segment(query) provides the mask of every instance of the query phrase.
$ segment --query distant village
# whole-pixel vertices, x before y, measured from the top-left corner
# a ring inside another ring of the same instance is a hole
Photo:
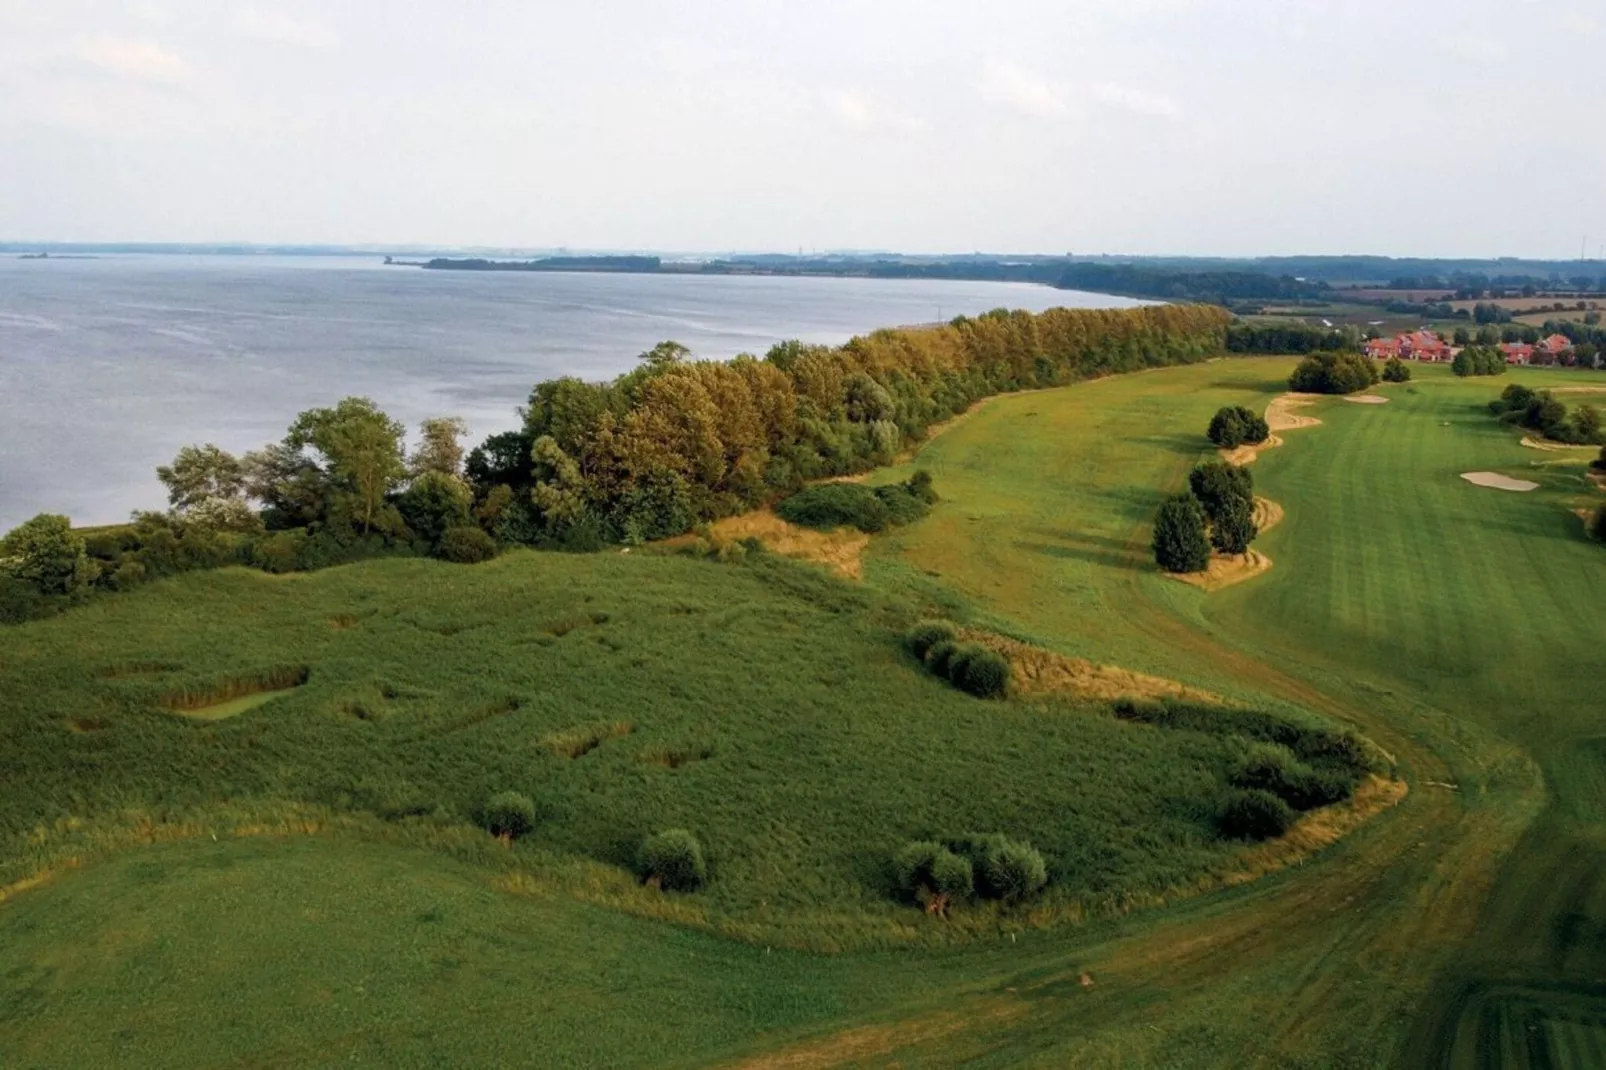
[[[1433,331],[1419,330],[1400,334],[1392,339],[1379,338],[1367,341],[1363,350],[1367,356],[1379,360],[1396,358],[1429,362],[1451,362],[1462,347],[1455,346]],[[1535,343],[1514,342],[1501,343],[1497,347],[1509,365],[1573,365],[1577,356],[1574,342],[1558,332]]]

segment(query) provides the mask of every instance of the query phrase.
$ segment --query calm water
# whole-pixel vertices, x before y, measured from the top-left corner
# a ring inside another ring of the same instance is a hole
[[[474,440],[517,425],[516,411],[536,381],[561,375],[610,379],[657,342],[672,338],[708,358],[763,351],[780,339],[835,343],[877,327],[923,322],[996,308],[1124,307],[1138,302],[1027,285],[909,281],[433,272],[344,259],[160,256],[42,261],[0,260],[0,532],[40,511],[67,513],[79,524],[117,522],[134,509],[166,506],[153,471],[186,443],[210,441],[239,452],[279,438],[299,410],[365,394],[413,428],[426,415],[460,415],[469,422]]]

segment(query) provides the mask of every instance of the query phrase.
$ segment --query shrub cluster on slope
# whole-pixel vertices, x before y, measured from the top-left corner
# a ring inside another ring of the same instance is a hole
[[[1003,698],[1009,691],[1010,663],[1004,655],[978,644],[960,642],[957,628],[947,621],[922,621],[914,626],[905,637],[907,647],[933,674],[947,680],[956,687],[979,698]]]
[[[1305,357],[1289,378],[1289,388],[1295,392],[1329,394],[1350,394],[1366,389],[1381,381],[1381,374],[1374,360],[1359,354],[1339,352],[1324,352]]]
[[[1041,853],[1027,843],[999,834],[970,835],[941,842],[925,840],[908,843],[892,860],[894,882],[900,896],[933,914],[946,915],[951,907],[975,897],[1015,905],[1032,898],[1048,884],[1048,867]]]
[[[858,483],[832,482],[810,486],[776,505],[776,512],[782,519],[801,526],[828,531],[843,527],[851,527],[872,534],[913,522],[925,516],[937,498],[929,473],[918,471],[905,483],[871,488]]]
[[[1578,445],[1606,444],[1606,435],[1599,410],[1586,402],[1571,410],[1549,390],[1535,391],[1518,383],[1512,383],[1505,388],[1500,397],[1490,403],[1490,411],[1505,422],[1514,423],[1559,443]]]

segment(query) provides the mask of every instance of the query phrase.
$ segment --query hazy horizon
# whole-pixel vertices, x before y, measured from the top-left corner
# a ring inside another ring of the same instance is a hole
[[[1603,97],[1591,60],[1606,42],[1606,14],[1582,0],[1422,0],[1406,9],[1387,0],[1097,0],[1068,11],[1044,0],[998,0],[982,16],[957,0],[791,5],[716,0],[670,11],[636,0],[551,9],[496,0],[399,8],[373,0],[205,2],[201,0],[0,0],[0,236],[14,242],[142,242],[705,251],[851,249],[949,253],[1217,256],[1340,255],[1568,259],[1606,247],[1606,144],[1587,135]]]

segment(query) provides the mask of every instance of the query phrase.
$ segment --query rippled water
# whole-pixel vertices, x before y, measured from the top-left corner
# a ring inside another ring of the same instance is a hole
[[[0,258],[0,532],[39,511],[67,513],[79,524],[121,521],[132,510],[166,504],[153,472],[185,443],[211,441],[238,452],[278,438],[299,410],[365,394],[411,426],[430,415],[461,415],[478,438],[512,426],[533,382],[560,375],[606,379],[632,366],[638,353],[670,338],[709,358],[763,351],[780,339],[835,343],[876,327],[925,322],[994,308],[1125,307],[1137,301],[1018,284],[832,279],[434,272],[348,259],[154,256],[36,261]]]

